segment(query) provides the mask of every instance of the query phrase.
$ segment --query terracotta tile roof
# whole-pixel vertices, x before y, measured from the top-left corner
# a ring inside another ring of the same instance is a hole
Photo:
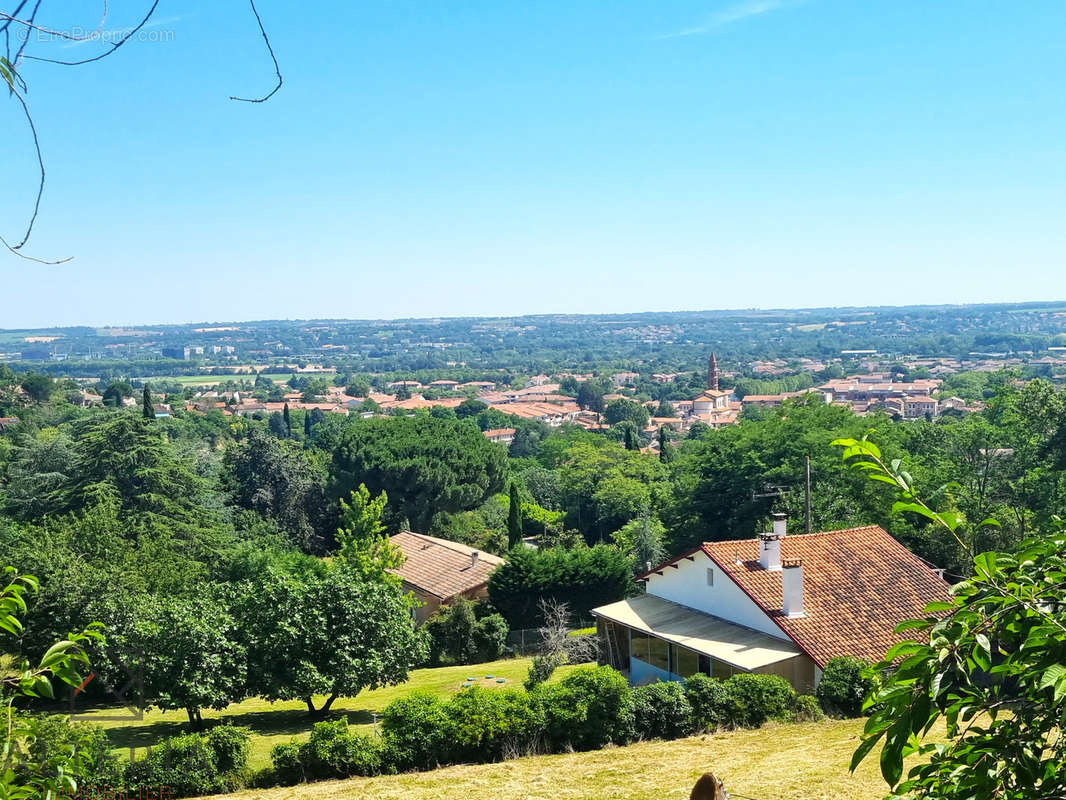
[[[789,618],[782,615],[782,572],[764,570],[758,562],[759,539],[704,543],[702,549],[800,646],[822,667],[832,657],[851,654],[873,661],[881,659],[888,648],[902,638],[892,631],[900,621],[920,616],[925,605],[935,600],[949,600],[948,585],[939,575],[880,527],[872,526],[830,532],[787,536],[781,540],[781,559],[803,559],[804,617]]]
[[[404,564],[393,572],[401,577],[405,583],[421,591],[445,600],[485,584],[493,570],[504,562],[503,558],[451,541],[421,534],[405,531],[390,537],[391,542],[403,552],[406,558]],[[478,555],[476,566],[472,562],[472,555],[475,551]]]

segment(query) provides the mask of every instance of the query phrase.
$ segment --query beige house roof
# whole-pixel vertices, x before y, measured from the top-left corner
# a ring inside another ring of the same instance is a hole
[[[646,594],[639,597],[621,601],[594,609],[592,613],[597,616],[655,636],[748,671],[763,667],[798,656],[802,651],[791,642],[724,621],[716,617],[691,609],[653,595]]]
[[[491,573],[505,560],[501,557],[441,538],[405,531],[390,537],[390,541],[404,553],[405,561],[400,567],[392,571],[411,587],[441,599],[446,600],[486,584]],[[476,563],[472,556],[477,553]]]

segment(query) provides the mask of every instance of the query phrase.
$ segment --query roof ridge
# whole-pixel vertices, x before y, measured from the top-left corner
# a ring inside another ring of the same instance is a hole
[[[810,538],[878,529],[884,530],[880,525],[874,524],[869,525],[857,526],[827,531],[820,531],[808,533],[788,533],[783,539]],[[738,539],[711,541],[706,541],[702,543],[704,547],[711,547],[756,541],[758,538],[758,533],[756,536]]]

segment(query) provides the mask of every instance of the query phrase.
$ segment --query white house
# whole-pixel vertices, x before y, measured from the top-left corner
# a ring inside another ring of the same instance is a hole
[[[631,683],[640,684],[658,680],[680,680],[698,671],[724,679],[738,672],[781,675],[800,692],[810,692],[818,683],[826,663],[835,656],[854,655],[876,662],[898,638],[893,629],[902,620],[920,616],[927,603],[948,599],[948,585],[940,575],[878,526],[788,536],[783,515],[775,515],[773,531],[753,539],[705,543],[696,549],[645,573],[637,579],[646,582],[646,594],[593,609],[609,664],[628,672]]]

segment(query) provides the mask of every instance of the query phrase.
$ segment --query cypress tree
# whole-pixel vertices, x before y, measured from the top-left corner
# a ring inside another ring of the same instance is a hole
[[[155,414],[151,398],[150,386],[146,383],[143,390],[142,407],[142,414],[145,419],[151,420],[155,420]]]
[[[517,484],[512,481],[510,485],[509,496],[508,533],[508,543],[510,549],[521,543],[523,537],[521,513],[521,505]]]
[[[288,403],[285,403],[283,407],[283,419],[287,435],[291,435],[291,427],[290,412]]]
[[[675,454],[672,445],[669,444],[665,431],[665,426],[660,426],[658,434],[659,450],[659,455],[661,463],[666,464],[671,463],[674,459]]]
[[[640,449],[634,432],[634,428],[630,425],[627,425],[624,432],[624,444],[626,450],[635,451]]]
[[[305,411],[303,424],[304,432],[305,437],[310,438],[311,432],[311,414],[309,411]]]

